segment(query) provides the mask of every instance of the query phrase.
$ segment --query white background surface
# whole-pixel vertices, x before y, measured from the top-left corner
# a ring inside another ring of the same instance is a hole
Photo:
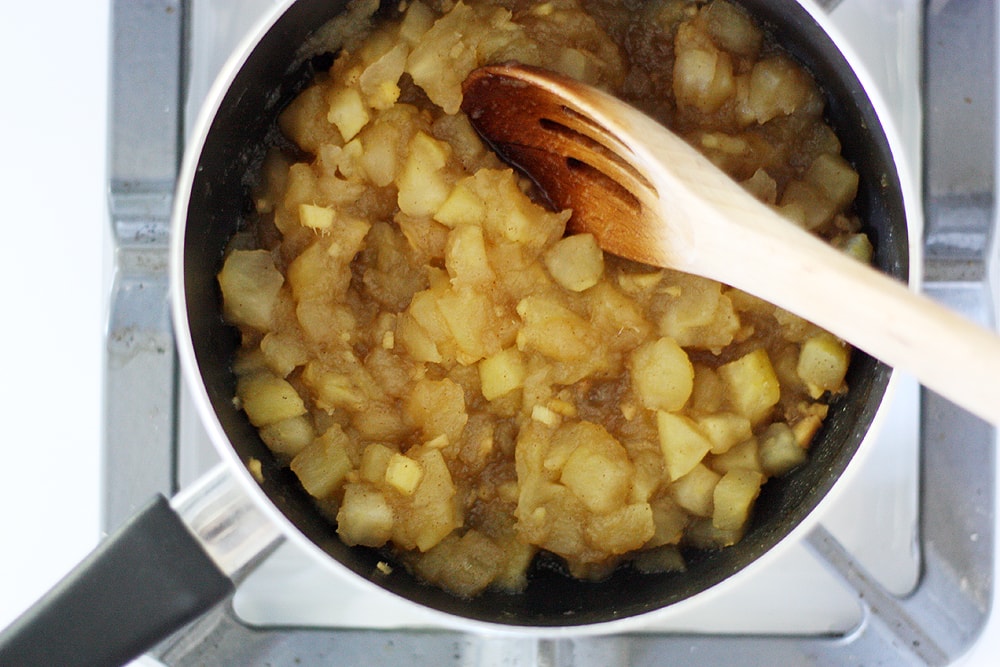
[[[85,555],[99,538],[100,448],[105,265],[104,238],[105,212],[104,185],[105,169],[109,7],[106,1],[59,0],[42,2],[5,2],[0,20],[0,79],[3,89],[0,105],[0,239],[0,413],[3,472],[0,478],[0,523],[3,533],[0,555],[0,626],[4,626]]]
[[[103,333],[106,309],[105,170],[109,19],[107,2],[56,1],[6,4],[0,26],[0,80],[5,85],[0,113],[4,139],[0,172],[4,249],[0,270],[0,349],[3,374],[0,383],[0,418],[4,427],[0,440],[5,468],[0,485],[0,522],[4,535],[0,552],[0,627],[5,626],[95,546],[100,534],[100,460]],[[1000,622],[994,618],[983,639],[962,664],[987,665],[1000,649]]]

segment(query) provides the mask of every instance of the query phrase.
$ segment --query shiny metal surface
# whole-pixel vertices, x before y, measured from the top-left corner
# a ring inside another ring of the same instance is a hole
[[[111,232],[115,246],[114,271],[105,358],[105,476],[104,523],[107,528],[116,526],[156,492],[171,494],[176,490],[174,469],[176,365],[167,299],[167,253],[172,192],[182,150],[181,117],[186,59],[184,55],[185,5],[175,0],[132,0],[113,3],[108,192]]]
[[[186,487],[171,499],[171,505],[191,532],[198,538],[202,546],[219,569],[238,584],[246,573],[273,551],[283,538],[280,529],[262,513],[259,507],[238,484],[227,466],[218,464],[195,483]]]

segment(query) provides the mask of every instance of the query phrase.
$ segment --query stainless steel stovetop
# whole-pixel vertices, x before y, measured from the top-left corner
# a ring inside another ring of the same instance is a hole
[[[256,664],[398,664],[404,660],[427,665],[652,665],[674,659],[700,664],[950,664],[975,642],[989,617],[994,588],[995,431],[904,378],[865,468],[814,530],[766,573],[679,621],[627,636],[551,639],[469,635],[442,628],[385,600],[361,595],[347,583],[335,580],[290,547],[282,547],[240,586],[235,598],[165,642],[149,656],[167,665]],[[190,412],[178,378],[169,319],[166,252],[173,187],[188,127],[223,60],[273,0],[114,0],[109,192],[115,271],[107,347],[105,522],[112,528],[155,492],[173,495],[217,460]],[[997,3],[990,0],[884,0],[832,0],[834,22],[853,40],[895,114],[924,203],[923,266],[925,291],[970,317],[995,326],[993,303],[998,294],[995,225]]]

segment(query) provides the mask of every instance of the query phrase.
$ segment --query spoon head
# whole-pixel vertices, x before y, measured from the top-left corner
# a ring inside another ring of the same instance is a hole
[[[569,209],[573,212],[567,227],[571,233],[592,233],[603,250],[633,260],[661,266],[667,264],[661,252],[660,223],[642,202],[654,196],[644,176],[629,163],[627,150],[611,133],[571,108],[570,98],[590,92],[578,83],[548,72],[514,64],[482,67],[472,72],[464,82],[462,108],[481,137],[501,159],[523,173],[534,182],[549,205],[555,209]]]

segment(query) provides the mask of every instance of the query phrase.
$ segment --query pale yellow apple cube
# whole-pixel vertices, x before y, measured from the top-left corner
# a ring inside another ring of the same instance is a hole
[[[678,506],[697,516],[707,517],[712,515],[714,507],[714,495],[715,489],[722,475],[712,470],[703,464],[698,463],[687,474],[673,482],[670,486],[670,494]]]
[[[298,209],[299,213],[300,223],[304,226],[319,231],[328,230],[332,225],[335,218],[335,211],[329,207],[319,206],[311,204],[300,204]]]
[[[392,535],[394,520],[394,512],[383,494],[377,489],[365,483],[351,483],[346,485],[343,499],[337,515],[338,534],[345,543],[350,546],[361,545],[375,547],[384,545]]]
[[[723,454],[713,456],[710,463],[710,467],[717,472],[724,474],[729,471],[738,468],[752,470],[759,472],[763,470],[759,453],[759,444],[757,438],[751,438],[732,447]]]
[[[683,407],[692,393],[694,376],[694,370],[686,352],[670,337],[662,337],[654,341],[643,345],[633,351],[628,360],[632,384],[645,408],[656,410],[677,411]]]
[[[602,550],[614,554],[623,554],[641,547],[654,535],[655,531],[652,510],[649,503],[634,503],[621,506],[607,513],[590,517],[586,527],[586,534],[591,543],[602,545]]]
[[[821,153],[812,163],[803,176],[806,181],[818,187],[835,207],[841,208],[851,203],[856,198],[859,182],[859,176],[850,163],[839,154],[829,153]]]
[[[609,512],[623,504],[628,496],[633,470],[622,447],[603,428],[592,425],[588,429],[579,428],[585,424],[580,424],[575,430],[585,437],[569,456],[562,468],[560,479],[584,505],[589,511],[600,514]]]
[[[445,265],[454,285],[465,285],[480,286],[485,285],[496,279],[488,259],[482,228],[476,225],[463,224],[452,229],[448,236],[445,252]]]
[[[767,416],[780,399],[780,385],[767,351],[761,347],[734,361],[719,367],[718,372],[726,387],[729,402],[736,411],[747,417],[754,425]]]
[[[386,475],[386,471],[392,458],[397,452],[391,448],[381,443],[373,443],[366,446],[362,453],[358,471],[361,479],[373,483],[378,483],[384,480]]]
[[[476,363],[499,349],[498,341],[489,334],[490,329],[488,323],[491,310],[490,302],[484,293],[468,286],[446,291],[438,297],[438,306],[457,347],[456,359],[465,366]]]
[[[801,349],[796,370],[799,376],[807,386],[812,397],[818,398],[828,391],[835,393],[842,391],[850,359],[849,351],[846,345],[829,333],[822,332],[806,340]]]
[[[409,52],[408,45],[399,43],[367,67],[359,78],[359,87],[370,107],[381,110],[389,108],[398,100],[401,91],[398,82],[404,70]]]
[[[272,332],[265,335],[260,344],[260,350],[269,368],[281,377],[287,377],[294,369],[307,363],[309,356],[308,349],[298,337],[290,334]]]
[[[297,455],[315,439],[315,431],[311,420],[305,414],[262,426],[259,430],[260,437],[268,447],[277,457],[287,460]]]
[[[421,480],[423,473],[421,466],[417,461],[402,454],[396,453],[389,459],[385,473],[385,481],[391,486],[404,495],[409,495],[413,494]]]
[[[396,338],[415,361],[422,362],[441,363],[443,359],[435,341],[410,313],[405,313],[398,321],[396,333]]]
[[[328,97],[329,107],[327,119],[337,127],[344,141],[347,142],[354,138],[370,120],[369,113],[363,100],[360,91],[354,88],[340,88],[333,91]]]
[[[251,423],[259,427],[278,422],[305,414],[307,410],[303,401],[293,386],[285,380],[267,372],[259,372],[251,375],[242,377],[237,381],[236,394]]]
[[[758,450],[762,469],[767,474],[771,476],[777,476],[785,474],[805,461],[807,457],[807,451],[800,445],[793,429],[784,423],[779,422],[769,426],[760,437]]]
[[[747,103],[750,111],[759,124],[763,124],[776,117],[791,114],[811,100],[817,93],[815,86],[805,71],[787,56],[773,56],[760,60],[754,65],[750,75]]]
[[[592,234],[581,233],[568,236],[560,240],[547,251],[543,258],[546,267],[557,284],[571,291],[582,292],[597,284],[604,272],[604,254]]]
[[[698,425],[688,417],[663,411],[657,411],[657,422],[658,435],[668,477],[672,480],[676,480],[690,472],[704,457],[711,449],[712,443]]]
[[[501,351],[479,362],[478,367],[482,394],[486,399],[491,401],[507,394],[523,386],[527,372],[523,356],[515,346]]]
[[[422,2],[416,0],[409,4],[400,26],[399,37],[412,46],[432,27],[436,19],[435,13]]]
[[[265,250],[233,250],[227,257],[217,279],[223,296],[225,317],[229,322],[265,330],[270,327],[274,310],[279,301],[280,293],[285,278],[275,266],[271,253]]]
[[[735,469],[726,473],[718,482],[715,487],[713,497],[714,510],[712,516],[712,523],[715,528],[725,531],[729,531],[741,529],[747,521],[754,502],[759,494],[761,486],[765,480],[764,476],[758,472],[744,469]]]
[[[292,459],[290,467],[308,493],[317,498],[326,498],[338,490],[353,468],[347,449],[349,442],[348,437],[339,426],[333,426],[317,438]]]
[[[522,319],[523,325],[516,335],[517,345],[522,351],[535,350],[550,358],[560,361],[577,361],[592,354],[599,340],[592,326],[582,317],[552,298],[545,296],[528,296],[518,303],[516,310]]]
[[[459,225],[480,225],[486,216],[487,210],[484,201],[470,185],[472,177],[467,177],[456,184],[443,203],[434,214],[435,220],[449,227],[455,227]]]
[[[734,88],[732,58],[726,53],[707,46],[699,48],[691,44],[691,40],[685,40],[685,33],[694,31],[686,24],[678,33],[678,44],[673,72],[673,90],[679,103],[693,106],[706,113],[711,113],[717,110],[726,99],[732,96]]]
[[[452,189],[442,170],[448,162],[451,147],[421,131],[415,134],[408,144],[408,156],[396,181],[398,188],[397,202],[400,209],[404,214],[415,217],[426,216],[433,216],[447,199]]]
[[[752,437],[752,426],[749,419],[742,415],[729,412],[722,412],[704,416],[697,419],[699,425],[707,435],[712,444],[711,454],[721,454],[727,452],[734,446]]]

